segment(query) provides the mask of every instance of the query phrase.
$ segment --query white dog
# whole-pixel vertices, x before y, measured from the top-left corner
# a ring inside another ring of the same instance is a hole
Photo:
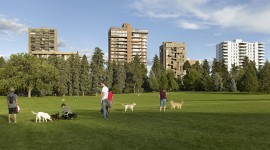
[[[47,119],[48,120],[52,121],[51,117],[48,113],[40,112],[35,113],[33,110],[32,113],[36,115],[36,122],[35,120],[36,124],[38,120],[40,124],[42,118],[42,122],[46,121],[47,123]]]
[[[184,102],[182,99],[181,102],[178,102],[170,101],[171,106],[171,110],[173,107],[175,109],[176,106],[179,110],[179,107],[181,110],[182,105],[183,107]]]
[[[132,110],[133,111],[134,106],[135,108],[136,103],[132,103],[134,104],[122,104],[123,107],[124,105],[125,111],[126,112],[128,108]]]

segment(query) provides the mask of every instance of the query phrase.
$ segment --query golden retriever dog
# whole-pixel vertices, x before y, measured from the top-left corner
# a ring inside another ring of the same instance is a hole
[[[182,105],[183,107],[184,102],[182,99],[181,102],[178,102],[170,101],[171,106],[171,110],[173,107],[175,110],[176,106],[179,110],[179,107],[181,110]]]
[[[131,109],[133,112],[134,106],[135,108],[136,103],[132,103],[134,104],[122,104],[123,107],[124,105],[125,111],[126,113],[127,109]]]

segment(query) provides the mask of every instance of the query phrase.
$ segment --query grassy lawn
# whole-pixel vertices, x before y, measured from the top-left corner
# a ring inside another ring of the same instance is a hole
[[[153,150],[159,149],[164,150],[182,150],[186,149],[199,150],[203,149],[208,150],[268,150],[270,146],[270,95],[249,94],[235,93],[206,93],[185,92],[169,93],[168,100],[180,101],[183,99],[185,103],[181,110],[179,109],[171,110],[169,102],[167,100],[167,108],[166,112],[159,112],[159,100],[158,93],[143,93],[139,96],[135,94],[128,94],[114,95],[115,103],[108,119],[102,119],[100,111],[100,96],[79,97],[76,101],[74,97],[65,97],[65,103],[71,107],[73,112],[78,114],[78,120],[63,120],[44,123],[35,123],[35,115],[31,114],[31,110],[36,112],[41,111],[47,112],[53,114],[61,110],[60,106],[62,97],[45,97],[39,98],[35,97],[31,98],[19,97],[19,104],[21,111],[17,116],[17,123],[7,123],[7,114],[6,97],[1,97],[0,106],[0,149],[24,150],[45,150],[49,149],[54,150],[63,150],[70,149],[74,150],[93,149],[121,149],[126,150],[131,149],[144,150],[148,149]],[[125,114],[121,103],[133,103],[137,103],[132,113],[129,109]]]

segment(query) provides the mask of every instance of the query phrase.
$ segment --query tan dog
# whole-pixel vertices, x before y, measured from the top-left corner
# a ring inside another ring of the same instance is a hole
[[[136,103],[132,103],[134,104],[123,104],[121,105],[125,107],[125,112],[126,112],[128,108],[132,110],[133,111],[134,106],[135,108]]]
[[[178,102],[170,101],[171,106],[171,110],[173,107],[175,109],[176,106],[179,110],[179,107],[181,110],[182,105],[183,107],[184,102],[182,99],[181,102]]]

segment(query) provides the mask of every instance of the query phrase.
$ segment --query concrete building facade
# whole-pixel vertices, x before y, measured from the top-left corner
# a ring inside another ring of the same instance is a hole
[[[227,67],[229,72],[230,71],[232,67],[233,63],[234,65],[242,67],[242,64],[245,57],[248,57],[248,59],[255,62],[257,68],[264,65],[265,61],[265,50],[264,43],[260,42],[248,43],[250,42],[244,42],[244,41],[240,39],[235,39],[237,40],[229,41],[224,41],[216,45],[216,58],[218,61],[222,61],[223,58]]]
[[[134,56],[138,55],[140,59],[141,63],[145,64],[146,66],[147,62],[147,40],[148,30],[134,29],[133,29],[131,25],[127,23],[123,23],[122,28],[115,27],[111,27],[109,30],[108,35],[108,41],[109,61],[124,62],[130,62],[133,60]]]
[[[177,78],[180,76],[184,75],[184,73],[183,66],[186,60],[186,44],[185,42],[181,43],[175,42],[163,42],[161,46],[160,47],[160,61],[163,66],[166,70],[171,69],[175,74],[175,78]]]
[[[28,53],[34,55],[38,56],[36,57],[48,58],[49,56],[56,55],[66,60],[67,59],[73,54],[77,54],[78,53],[70,52],[59,52],[57,46],[57,31],[54,29],[49,29],[45,27],[42,27],[37,29],[35,28],[29,28],[28,31]]]

